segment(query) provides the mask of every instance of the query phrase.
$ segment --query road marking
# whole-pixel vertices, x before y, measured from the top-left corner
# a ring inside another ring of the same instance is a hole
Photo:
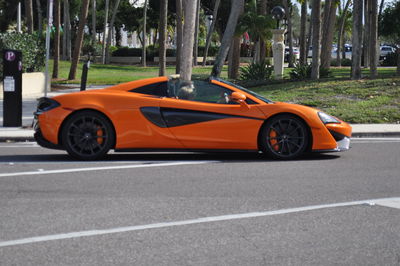
[[[400,198],[383,198],[381,199],[376,199],[357,201],[339,203],[320,205],[316,205],[294,208],[284,209],[272,211],[261,212],[257,212],[238,214],[218,216],[204,217],[195,219],[170,222],[157,223],[145,225],[122,227],[108,229],[83,231],[51,235],[33,237],[0,242],[0,247],[4,247],[43,242],[55,240],[61,240],[74,238],[94,236],[119,233],[136,231],[171,227],[215,222],[228,221],[241,219],[261,217],[278,215],[310,211],[314,210],[332,208],[352,206],[363,205],[371,206],[385,204],[391,202],[400,205]]]
[[[11,173],[6,173],[0,174],[0,177],[25,176],[36,175],[55,174],[59,174],[77,172],[97,171],[106,170],[118,170],[125,169],[140,168],[159,167],[172,166],[189,165],[202,164],[220,162],[218,161],[187,161],[185,162],[159,163],[142,164],[110,166],[100,167],[77,168],[67,169],[52,170],[36,171],[21,172]]]
[[[398,200],[395,198],[391,199],[388,199],[377,202],[376,204],[380,206],[388,207],[393,208],[400,209],[400,200]]]

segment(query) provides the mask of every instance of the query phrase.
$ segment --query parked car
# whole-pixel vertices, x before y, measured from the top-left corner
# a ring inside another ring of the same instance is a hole
[[[297,47],[293,47],[293,52],[294,62],[297,62],[299,59],[300,51],[299,53],[299,48]],[[285,57],[284,61],[287,62],[289,61],[289,54],[290,50],[289,47],[285,47]]]
[[[294,159],[306,152],[335,152],[349,149],[352,130],[350,125],[317,109],[301,105],[271,101],[256,93],[232,83],[216,78],[205,80],[183,81],[176,77],[157,77],[124,83],[103,89],[77,92],[39,100],[34,122],[35,138],[39,145],[48,148],[66,150],[72,157],[82,160],[96,160],[105,156],[110,149],[117,151],[191,150],[198,151],[261,151],[271,157],[279,159]]]
[[[394,47],[386,45],[382,46],[380,46],[380,60],[384,60],[387,55],[391,53],[395,53],[396,51],[396,49]]]

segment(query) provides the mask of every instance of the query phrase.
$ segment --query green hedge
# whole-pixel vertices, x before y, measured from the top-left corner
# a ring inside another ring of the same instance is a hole
[[[23,72],[34,72],[41,71],[45,64],[45,47],[44,43],[37,34],[13,33],[0,33],[0,53],[4,49],[9,49],[18,50],[22,51]],[[3,56],[0,56],[0,76],[3,76],[3,64],[2,60]]]

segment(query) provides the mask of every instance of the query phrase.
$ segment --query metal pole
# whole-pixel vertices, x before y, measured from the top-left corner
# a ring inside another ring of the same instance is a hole
[[[19,2],[18,5],[17,20],[17,29],[18,33],[21,33],[21,2]]]
[[[45,71],[45,88],[44,97],[47,97],[47,92],[49,88],[50,83],[49,76],[49,61],[50,41],[50,29],[52,25],[53,19],[53,0],[48,0],[48,9],[47,16],[48,20],[46,32],[46,52]]]

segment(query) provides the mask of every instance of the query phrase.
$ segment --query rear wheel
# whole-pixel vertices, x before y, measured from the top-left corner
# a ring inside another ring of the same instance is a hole
[[[262,129],[261,140],[261,144],[263,152],[272,157],[278,159],[293,159],[303,154],[307,148],[309,141],[309,133],[306,124],[298,118],[292,115],[279,115],[269,120]]]
[[[89,111],[83,111],[72,115],[65,124],[62,131],[62,141],[65,148],[69,154],[75,158],[82,160],[94,160],[99,159],[106,155],[109,150],[113,147],[115,136],[113,128],[108,119],[101,114],[94,111],[87,110]]]

